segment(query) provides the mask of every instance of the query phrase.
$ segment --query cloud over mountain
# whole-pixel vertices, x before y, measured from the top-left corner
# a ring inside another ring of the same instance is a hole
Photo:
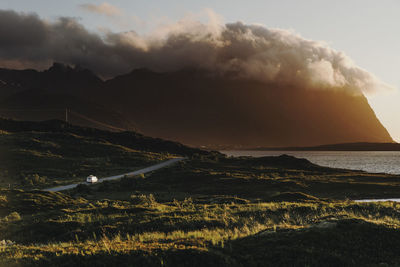
[[[92,69],[99,74],[107,77],[143,67],[159,71],[173,71],[185,68],[198,68],[208,70],[218,74],[228,74],[232,77],[246,78],[281,85],[299,86],[303,88],[333,89],[344,88],[354,93],[368,93],[390,88],[390,86],[382,82],[372,74],[359,67],[346,55],[329,47],[326,43],[308,40],[291,31],[279,29],[270,29],[260,25],[248,25],[241,22],[224,24],[212,16],[207,24],[191,20],[181,21],[158,30],[148,35],[139,35],[133,31],[117,33],[106,31],[100,34],[89,31],[75,19],[63,17],[51,22],[44,20],[33,14],[17,13],[13,11],[0,11],[0,67],[43,67],[54,61],[59,61],[71,64],[78,64]],[[85,8],[100,12],[104,6],[87,6]]]

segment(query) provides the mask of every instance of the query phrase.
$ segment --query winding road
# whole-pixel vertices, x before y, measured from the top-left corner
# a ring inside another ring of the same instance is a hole
[[[107,177],[102,178],[98,180],[99,181],[93,184],[96,184],[101,183],[101,182],[120,179],[124,177],[125,176],[133,176],[147,173],[166,167],[176,163],[183,160],[187,159],[186,157],[184,158],[174,158],[158,164],[154,165],[135,171],[118,175]],[[80,182],[82,183],[68,184],[70,185],[59,186],[51,188],[43,189],[43,191],[47,191],[56,192],[71,189],[77,187],[79,184],[92,185],[92,184],[84,182]]]

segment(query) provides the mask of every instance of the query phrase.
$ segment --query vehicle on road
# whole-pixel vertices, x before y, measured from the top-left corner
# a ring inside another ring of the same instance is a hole
[[[87,184],[92,184],[98,182],[121,179],[122,178],[126,175],[128,177],[134,177],[138,175],[143,175],[142,179],[143,178],[145,178],[145,174],[174,164],[179,161],[185,160],[188,158],[186,157],[182,158],[174,158],[142,169],[127,173],[119,175],[116,175],[108,177],[103,177],[100,181],[97,177],[93,175],[88,176],[86,181],[84,182]],[[57,192],[74,188],[84,183],[75,183],[77,184],[64,185],[51,188],[43,189],[44,191]],[[94,177],[95,179],[92,178]]]
[[[86,179],[86,182],[89,183],[94,183],[98,182],[98,178],[97,177],[93,175],[89,175]]]

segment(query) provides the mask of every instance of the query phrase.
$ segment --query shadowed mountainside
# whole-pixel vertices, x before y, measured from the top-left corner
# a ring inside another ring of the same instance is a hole
[[[321,90],[310,90],[298,88],[278,88],[272,84],[267,84],[246,80],[239,80],[226,77],[215,76],[199,71],[188,70],[174,73],[161,74],[145,70],[136,70],[129,74],[117,77],[105,83],[109,91],[118,87],[118,94],[115,94],[116,103],[125,107],[124,113],[134,120],[142,131],[150,135],[179,140],[185,143],[197,145],[229,145],[258,146],[262,144],[274,146],[285,145],[314,145],[332,143],[365,141],[372,142],[392,142],[391,137],[376,117],[364,96],[350,95],[343,91]]]
[[[0,119],[0,130],[3,130],[5,135],[12,133],[22,133],[20,132],[33,133],[37,132],[46,133],[62,133],[101,140],[103,142],[108,142],[137,150],[160,153],[164,152],[184,156],[189,156],[194,154],[205,155],[211,154],[211,152],[185,146],[179,143],[146,136],[139,133],[128,131],[114,133],[116,132],[105,131],[97,129],[77,126],[57,120],[52,120],[40,122],[24,121],[19,121],[4,119]]]
[[[75,108],[86,107],[79,112],[123,129],[128,124],[138,128],[143,134],[177,141],[197,146],[245,146],[249,147],[262,146],[310,146],[333,143],[368,142],[393,142],[392,138],[379,121],[364,96],[347,94],[344,90],[311,90],[304,88],[286,87],[213,74],[199,70],[185,70],[168,73],[157,73],[141,68],[128,74],[119,76],[104,82],[89,71],[57,64],[45,72],[0,70],[0,78],[3,82],[0,91],[7,96],[1,105],[8,108],[13,102],[26,103],[22,99],[31,99],[22,87],[33,90],[31,94],[40,91],[42,102],[30,106],[46,107],[55,102],[55,94],[72,96],[82,100],[75,102]],[[96,105],[106,107],[103,112],[94,112]],[[115,119],[118,113],[121,119]],[[25,119],[22,114],[19,119]]]
[[[74,124],[89,127],[93,127],[106,130],[118,130],[118,128],[130,130],[137,130],[134,123],[118,111],[110,109],[105,105],[100,104],[90,95],[96,93],[91,90],[95,88],[99,89],[103,85],[103,81],[90,71],[79,67],[72,68],[68,66],[58,63],[54,63],[52,67],[46,71],[40,72],[33,70],[26,70],[20,71],[16,70],[0,69],[0,116],[15,119],[39,121],[53,119],[65,119],[65,110],[68,109],[68,121]]]

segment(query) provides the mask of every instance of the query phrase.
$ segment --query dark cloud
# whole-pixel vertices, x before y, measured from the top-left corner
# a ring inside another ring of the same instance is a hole
[[[218,73],[233,73],[237,76],[273,83],[280,83],[318,89],[346,88],[357,93],[375,91],[390,87],[380,81],[373,75],[355,65],[346,55],[331,48],[324,43],[308,40],[290,31],[279,29],[270,29],[257,25],[247,25],[239,22],[224,25],[214,20],[207,24],[191,21],[183,21],[167,26],[151,35],[141,36],[132,31],[120,33],[106,32],[102,35],[91,32],[73,18],[61,18],[52,22],[45,21],[34,14],[17,13],[13,11],[0,11],[0,63],[5,67],[10,65],[42,67],[52,61],[59,61],[71,64],[78,64],[89,68],[101,75],[107,77],[126,72],[135,68],[144,67],[160,71],[171,71],[188,67],[203,68]]]

